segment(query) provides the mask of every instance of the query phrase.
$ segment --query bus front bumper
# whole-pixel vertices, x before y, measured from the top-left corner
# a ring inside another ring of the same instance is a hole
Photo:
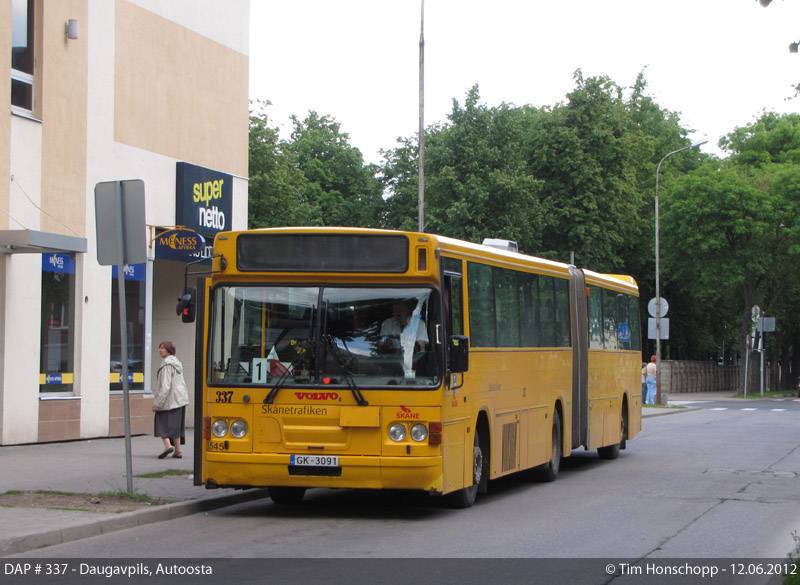
[[[206,453],[203,477],[205,485],[247,487],[288,486],[309,487],[422,490],[437,493],[442,493],[442,457],[417,457],[339,456],[339,466],[334,468],[317,467],[309,468],[290,466],[290,454]]]

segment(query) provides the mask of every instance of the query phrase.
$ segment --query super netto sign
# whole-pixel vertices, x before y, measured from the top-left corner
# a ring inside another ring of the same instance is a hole
[[[176,223],[205,236],[211,242],[216,233],[231,228],[231,221],[233,192],[231,175],[187,163],[177,163]]]

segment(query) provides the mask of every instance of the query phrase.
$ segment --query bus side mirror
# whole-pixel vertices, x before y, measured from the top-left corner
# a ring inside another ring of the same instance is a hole
[[[449,370],[453,373],[462,373],[468,371],[469,367],[469,340],[467,336],[456,335],[449,338],[448,351],[448,364]]]
[[[178,302],[176,308],[176,314],[181,316],[183,323],[191,323],[195,321],[196,309],[196,287],[187,287],[185,290],[183,295],[178,298]]]

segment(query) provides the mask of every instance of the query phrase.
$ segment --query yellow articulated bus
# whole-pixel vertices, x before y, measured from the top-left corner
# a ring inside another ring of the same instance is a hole
[[[196,292],[187,288],[178,308],[197,305],[197,352],[196,414],[195,483],[208,487],[267,487],[275,503],[296,503],[313,487],[418,490],[444,496],[453,507],[470,507],[491,480],[526,469],[543,482],[555,480],[562,459],[580,446],[612,460],[641,429],[641,354],[637,286],[631,277],[605,275],[503,249],[423,233],[347,228],[280,228],[221,233],[215,239],[213,267]]]

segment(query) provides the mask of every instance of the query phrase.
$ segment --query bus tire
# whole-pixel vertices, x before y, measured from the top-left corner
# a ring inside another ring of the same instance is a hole
[[[613,460],[618,457],[621,449],[625,447],[627,428],[627,411],[624,407],[621,414],[620,435],[620,442],[613,445],[598,448],[597,452],[600,459],[607,460]]]
[[[465,487],[445,496],[445,502],[448,507],[459,509],[463,509],[471,507],[475,502],[481,483],[487,481],[485,477],[488,464],[488,459],[484,458],[483,451],[480,442],[480,438],[478,430],[476,428],[473,444],[473,481],[472,485]]]
[[[543,482],[553,482],[556,478],[559,472],[562,455],[562,437],[560,415],[556,411],[553,418],[552,435],[552,451],[550,461],[533,469],[533,477],[536,481]]]
[[[270,498],[277,504],[299,504],[302,500],[305,494],[306,488],[298,487],[272,486],[268,488]]]

